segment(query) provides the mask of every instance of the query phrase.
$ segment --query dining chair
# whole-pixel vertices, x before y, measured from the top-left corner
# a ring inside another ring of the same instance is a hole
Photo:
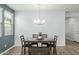
[[[36,42],[32,42],[31,45],[31,47],[37,47],[38,45],[38,43]],[[36,38],[37,39],[38,38],[38,34],[32,34],[32,38]]]
[[[38,38],[38,34],[32,34],[32,38]]]
[[[57,40],[58,36],[56,35],[54,35],[54,37],[53,41],[54,39],[53,43],[48,44],[48,48],[49,46],[51,51],[52,51],[52,46],[53,48],[53,54],[56,55],[57,54],[56,47]]]
[[[49,42],[43,42],[42,45],[43,47],[47,47],[48,43]],[[47,34],[42,34],[42,38],[45,39],[43,38],[47,38]]]
[[[21,42],[21,54],[24,54],[24,47],[29,47],[31,44],[26,43],[25,45],[24,42],[25,40],[24,35],[22,35],[20,36]]]
[[[54,44],[58,43],[57,42],[57,40],[58,36],[56,35],[54,35]]]
[[[47,34],[42,34],[43,39],[44,38],[47,38]]]
[[[56,35],[54,35],[54,37],[53,41],[54,39],[53,43],[50,44],[50,46],[56,45],[58,36]]]

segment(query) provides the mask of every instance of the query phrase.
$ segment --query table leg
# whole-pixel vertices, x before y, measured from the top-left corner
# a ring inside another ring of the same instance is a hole
[[[23,54],[24,50],[22,46],[21,49],[21,55],[25,54],[24,53]]]
[[[32,46],[30,46],[30,42],[28,42],[28,46],[29,44],[28,49],[28,55],[31,55],[31,51],[30,50]]]
[[[24,56],[26,53],[26,47],[24,47]]]
[[[53,54],[56,55],[57,55],[56,45],[54,45],[53,50]]]
[[[26,54],[26,50],[25,41],[24,44],[24,56]]]

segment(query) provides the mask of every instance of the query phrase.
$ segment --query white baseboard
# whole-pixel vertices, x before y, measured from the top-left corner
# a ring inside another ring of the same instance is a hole
[[[1,55],[2,55],[14,47],[16,45],[13,45],[13,46],[9,48],[0,54]]]

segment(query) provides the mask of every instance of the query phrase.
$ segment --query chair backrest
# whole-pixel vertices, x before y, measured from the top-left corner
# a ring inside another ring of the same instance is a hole
[[[38,34],[32,34],[32,38],[38,38]]]
[[[43,39],[44,38],[47,38],[47,34],[42,34]]]
[[[58,37],[57,35],[54,35],[54,42],[56,45]]]
[[[21,41],[21,45],[24,45],[24,39],[25,41],[24,36],[25,35],[21,35],[20,37]]]

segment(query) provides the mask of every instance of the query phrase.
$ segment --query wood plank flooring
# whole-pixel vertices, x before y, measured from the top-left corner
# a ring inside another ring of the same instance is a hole
[[[65,47],[57,47],[57,55],[79,55],[79,43],[75,42],[74,42],[67,40],[66,45]],[[13,48],[12,49],[5,53],[3,54],[6,55],[21,55],[21,47],[19,46],[17,46]],[[28,48],[26,48],[26,55],[28,55]],[[50,54],[53,55],[52,51],[53,52],[52,50]]]

